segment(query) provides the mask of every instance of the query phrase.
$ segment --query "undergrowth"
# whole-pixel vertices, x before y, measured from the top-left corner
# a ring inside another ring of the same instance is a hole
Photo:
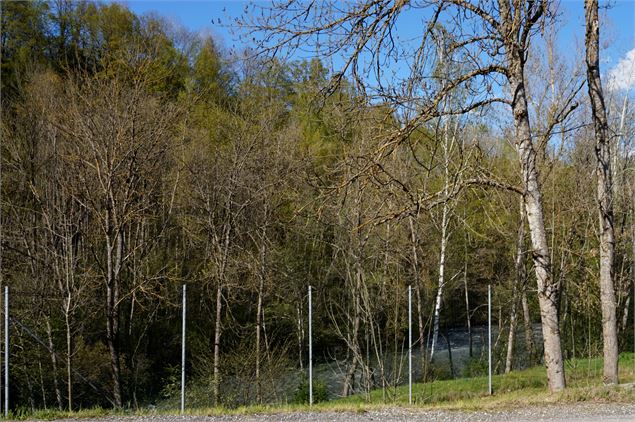
[[[413,384],[413,406],[420,408],[439,408],[469,411],[499,408],[508,408],[541,404],[571,403],[588,401],[599,402],[635,402],[635,388],[622,384],[635,383],[635,361],[633,352],[620,355],[620,386],[602,386],[602,359],[579,359],[567,361],[565,369],[567,380],[567,389],[563,392],[551,394],[547,389],[546,370],[541,366],[493,376],[493,395],[487,395],[488,378],[484,376]],[[199,415],[276,413],[299,411],[362,411],[387,407],[408,406],[408,385],[387,390],[377,389],[367,394],[358,394],[344,398],[323,401],[312,406],[303,403],[245,406],[231,409],[222,407],[186,409],[186,414]],[[33,419],[48,420],[66,418],[93,418],[111,415],[153,415],[178,413],[178,409],[159,410],[151,408],[117,410],[98,408],[92,408],[71,412],[44,410],[31,411],[24,409],[18,409],[10,415],[10,419]]]

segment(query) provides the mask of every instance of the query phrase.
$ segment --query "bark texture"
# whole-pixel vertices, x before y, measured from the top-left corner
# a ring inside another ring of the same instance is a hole
[[[526,278],[524,251],[525,230],[524,229],[525,213],[523,200],[521,199],[519,208],[520,210],[520,219],[518,231],[516,256],[515,260],[516,278],[513,283],[512,292],[512,301],[510,315],[510,324],[508,338],[506,360],[505,369],[505,373],[511,372],[513,364],[513,357],[515,338],[518,318],[517,317],[517,311],[520,293],[524,289]]]
[[[512,108],[516,129],[516,146],[521,166],[523,186],[525,191],[524,200],[533,251],[533,258],[537,282],[540,311],[544,342],[544,360],[547,370],[549,390],[553,392],[562,390],[566,387],[557,304],[558,292],[557,285],[553,282],[551,262],[543,213],[542,197],[539,182],[539,176],[536,164],[536,152],[532,142],[527,100],[524,82],[524,51],[512,49],[508,53],[510,68],[509,82],[512,94]]]
[[[615,243],[611,167],[611,154],[609,142],[607,117],[601,82],[599,62],[599,31],[598,0],[585,0],[586,31],[585,42],[586,49],[587,83],[592,113],[592,117],[596,141],[595,151],[597,160],[596,166],[597,186],[597,201],[599,214],[600,242],[600,292],[602,317],[603,347],[604,358],[603,379],[605,384],[616,384],[618,380],[618,350],[616,308],[613,278],[613,274]]]

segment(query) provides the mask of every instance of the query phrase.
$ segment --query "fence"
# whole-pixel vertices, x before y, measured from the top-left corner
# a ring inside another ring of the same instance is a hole
[[[3,370],[4,376],[4,403],[3,408],[5,416],[9,413],[9,393],[10,389],[9,378],[9,369],[10,345],[9,341],[10,323],[26,332],[37,344],[51,353],[55,353],[45,342],[18,320],[10,318],[9,303],[9,287],[5,285],[4,294],[4,366]],[[187,292],[186,285],[182,285],[181,322],[181,357],[180,380],[180,412],[184,412],[186,408],[186,340],[187,320],[186,314],[187,306]],[[308,332],[308,374],[309,404],[313,405],[314,401],[313,346],[313,307],[312,298],[313,288],[309,285],[307,294]],[[408,360],[408,402],[412,404],[413,362],[412,289],[409,285],[407,290],[408,302],[408,342],[407,346]],[[488,329],[488,353],[489,393],[492,393],[491,375],[492,371],[491,346],[491,288],[488,295],[489,324]],[[85,382],[99,394],[108,394],[103,390],[96,386],[76,371],[75,376]]]
[[[19,328],[31,337],[33,341],[53,355],[55,351],[35,333],[17,319],[12,317],[10,312],[9,287],[5,285],[4,292],[4,337],[3,384],[2,389],[4,396],[2,406],[4,414],[7,417],[10,409],[10,358],[11,354],[10,333],[11,327]],[[184,284],[182,288],[181,317],[181,335],[180,342],[181,346],[180,367],[180,399],[179,408],[181,413],[185,412],[187,404],[186,383],[187,322],[187,288]],[[309,285],[307,291],[307,300],[306,304],[308,332],[307,344],[308,352],[307,372],[308,378],[308,405],[313,405],[315,401],[314,394],[315,376],[314,372],[313,337],[313,319],[314,315],[313,302],[313,296],[314,288]],[[413,404],[413,378],[416,372],[413,366],[413,311],[412,286],[408,286],[406,291],[407,299],[407,369],[408,403]],[[492,296],[492,287],[488,284],[487,295],[487,394],[493,394],[493,357]],[[73,375],[90,386],[98,394],[103,395],[114,406],[114,402],[108,397],[106,389],[96,385],[77,371]],[[446,341],[451,361],[451,342],[448,333]],[[401,369],[395,384],[401,384]],[[633,336],[635,345],[635,321],[633,327]],[[472,340],[470,336],[470,353],[472,346]],[[635,316],[635,300],[633,310]],[[501,334],[499,329],[498,335],[500,339]]]

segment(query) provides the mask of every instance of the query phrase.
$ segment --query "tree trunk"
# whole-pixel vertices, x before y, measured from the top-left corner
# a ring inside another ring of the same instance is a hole
[[[414,276],[413,279],[413,283],[415,287],[416,302],[418,322],[418,328],[419,330],[417,342],[419,343],[420,353],[422,361],[422,370],[425,374],[425,363],[426,355],[425,351],[424,332],[425,330],[423,318],[422,303],[420,291],[420,274],[417,244],[416,230],[413,222],[413,218],[409,217],[409,225],[411,234],[412,252],[412,263]]]
[[[517,309],[519,293],[525,284],[526,274],[524,256],[524,239],[525,235],[524,226],[525,214],[523,201],[521,197],[519,208],[520,210],[520,219],[518,231],[515,265],[516,273],[516,277],[513,283],[512,292],[512,299],[510,315],[510,323],[507,347],[507,352],[505,368],[505,373],[509,373],[512,369],[513,361],[513,354],[517,322]]]
[[[263,305],[263,299],[264,283],[266,275],[266,230],[263,225],[262,242],[260,253],[260,271],[257,304],[256,327],[256,366],[255,370],[256,386],[256,399],[258,403],[262,403],[262,392],[260,375],[261,355],[261,347],[262,317],[263,313],[262,309]],[[265,216],[266,214],[266,206],[265,208]]]
[[[450,338],[449,331],[446,327],[445,330],[440,334],[443,336],[445,343],[446,341],[448,356],[448,361],[450,368],[450,374],[453,380],[456,376],[455,373],[455,369],[453,361],[452,352],[452,347],[450,342]]]
[[[46,392],[43,376],[43,373],[41,360],[38,360],[38,364],[40,379],[40,386],[41,388],[42,400],[43,407],[46,411],[47,407]]]
[[[298,304],[296,306],[296,318],[298,349],[298,356],[300,369],[302,370],[304,369],[303,362],[303,353],[304,333],[304,329],[302,315],[302,310],[298,300]]]
[[[342,392],[342,396],[345,397],[349,396],[354,390],[354,382],[355,382],[354,378],[357,367],[357,356],[354,351],[352,355],[352,360],[350,365],[345,375]]]
[[[119,266],[121,261],[122,233],[116,235],[116,245],[112,245],[111,238],[112,231],[106,236],[107,246],[106,244],[107,254],[106,305],[106,332],[108,349],[109,349],[114,405],[119,408],[123,406],[120,377],[120,356],[117,341],[119,326],[118,316],[119,288],[118,282]]]
[[[514,284],[512,295],[512,301],[510,313],[510,319],[508,336],[506,356],[505,365],[505,373],[511,372],[513,364],[513,356],[514,350],[515,336],[517,325],[517,301],[518,290],[515,282]]]
[[[458,128],[458,119],[450,142],[450,122],[447,115],[443,123],[443,162],[444,180],[443,193],[445,200],[443,203],[441,229],[441,239],[438,286],[433,315],[433,329],[432,342],[430,352],[430,360],[432,363],[439,333],[440,313],[443,297],[443,291],[445,283],[445,265],[449,218],[449,206],[448,201],[450,178],[450,157],[451,143],[453,144]],[[439,62],[441,66],[445,71],[445,59],[446,53],[442,35],[437,50],[439,57]],[[446,112],[449,107],[450,97],[444,102],[444,108]]]
[[[527,297],[526,289],[526,285],[522,287],[521,294],[521,302],[523,313],[523,320],[525,339],[525,343],[527,351],[528,365],[530,366],[534,364],[537,356],[536,345],[535,345],[533,328],[530,315],[528,302]]]
[[[213,397],[214,405],[218,406],[220,398],[220,345],[222,325],[221,326],[222,308],[222,285],[219,279],[219,281],[216,292],[216,313],[215,318],[214,341],[213,379]]]
[[[524,51],[517,48],[511,48],[508,52],[510,72],[509,76],[510,88],[513,95],[512,108],[516,131],[516,147],[520,160],[524,192],[524,200],[533,251],[532,252],[538,289],[538,296],[541,313],[544,347],[544,359],[547,370],[548,384],[550,391],[555,392],[564,389],[566,385],[562,353],[557,304],[558,290],[553,281],[551,263],[544,220],[542,198],[539,182],[538,170],[536,166],[536,153],[532,142],[527,101],[524,83]]]
[[[632,290],[632,283],[629,283],[627,292],[625,293],[627,294],[626,298],[624,302],[622,316],[622,321],[621,325],[620,330],[622,333],[626,331],[627,326],[630,307],[630,301],[631,297],[630,293]]]
[[[215,236],[215,241],[219,254],[216,256],[219,257],[217,275],[216,304],[216,309],[214,335],[214,349],[213,372],[213,399],[216,406],[220,405],[220,344],[222,332],[222,293],[229,258],[229,254],[232,226],[229,220],[223,224],[223,239],[221,244],[219,239]],[[231,210],[232,196],[230,192],[226,205],[226,210]],[[214,226],[210,222],[210,228]]]
[[[600,283],[604,360],[603,379],[605,384],[618,384],[618,351],[616,309],[613,277],[614,251],[615,247],[614,220],[612,199],[611,154],[608,133],[608,124],[601,83],[599,61],[599,31],[598,0],[585,0],[586,32],[585,42],[586,46],[587,84],[591,105],[596,141],[595,149],[597,161],[596,171],[597,179],[597,199],[599,211],[600,233]]]
[[[46,323],[46,328],[48,343],[50,354],[52,366],[54,387],[58,409],[62,411],[62,398],[61,391],[59,387],[57,365],[57,355],[55,351],[55,347],[53,342],[52,331],[50,320],[48,316],[45,317]]]
[[[419,342],[423,373],[425,376],[426,358],[426,354],[425,327],[423,315],[423,306],[421,294],[419,285],[417,285],[415,289],[417,304],[417,315],[418,319],[419,335],[418,340]]]
[[[260,356],[261,344],[261,335],[262,313],[262,282],[261,280],[259,287],[257,303],[256,328],[256,365],[255,369],[256,387],[256,401],[261,404],[262,401],[260,372],[261,354]]]
[[[350,240],[349,253],[353,266],[352,271],[348,270],[347,280],[350,288],[353,308],[352,331],[347,333],[347,344],[352,356],[352,360],[345,376],[344,383],[342,389],[342,396],[346,397],[354,391],[354,378],[358,365],[363,365],[363,358],[359,341],[359,336],[362,314],[362,291],[363,275],[362,258],[364,251],[364,242],[359,227],[362,227],[362,202],[364,193],[357,184],[356,194],[354,197],[354,220],[351,221],[355,227],[352,231]],[[385,262],[384,269],[388,265]]]
[[[65,315],[66,343],[66,366],[67,388],[67,400],[68,410],[72,411],[73,407],[73,403],[72,368],[72,335],[70,323],[70,310],[68,309],[68,305],[70,302],[70,298],[67,298],[67,305]]]
[[[463,280],[465,296],[466,317],[467,327],[468,340],[469,356],[471,359],[473,356],[473,343],[471,321],[468,284],[467,277],[468,253],[468,236],[466,230],[465,243],[465,247],[463,276]],[[465,221],[465,215],[464,218]]]
[[[445,264],[447,240],[448,206],[444,202],[442,214],[441,239],[441,245],[439,267],[439,276],[438,285],[433,316],[433,329],[432,342],[430,352],[430,361],[433,360],[436,347],[438,341],[440,317],[440,313],[443,296],[443,291],[445,283]]]
[[[362,279],[361,268],[361,264],[356,261],[355,287],[353,294],[354,317],[353,318],[353,331],[349,338],[349,348],[352,353],[352,361],[346,373],[341,396],[346,397],[352,393],[354,389],[354,377],[360,357],[361,353],[358,340],[361,318],[361,305],[360,296]]]

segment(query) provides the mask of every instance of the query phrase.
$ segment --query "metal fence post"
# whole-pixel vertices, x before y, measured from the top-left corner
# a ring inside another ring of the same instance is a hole
[[[309,404],[312,405],[313,403],[313,377],[312,364],[313,366],[312,357],[312,289],[310,285],[308,287],[308,321],[309,353]]]
[[[409,385],[409,404],[412,404],[412,293],[411,284],[408,287],[408,355],[409,375],[408,379]]]
[[[488,287],[488,394],[492,396],[492,321],[491,290],[491,283]]]
[[[182,287],[182,333],[181,356],[181,396],[180,411],[182,415],[184,413],[185,405],[185,362],[186,340],[186,286],[185,283]]]

